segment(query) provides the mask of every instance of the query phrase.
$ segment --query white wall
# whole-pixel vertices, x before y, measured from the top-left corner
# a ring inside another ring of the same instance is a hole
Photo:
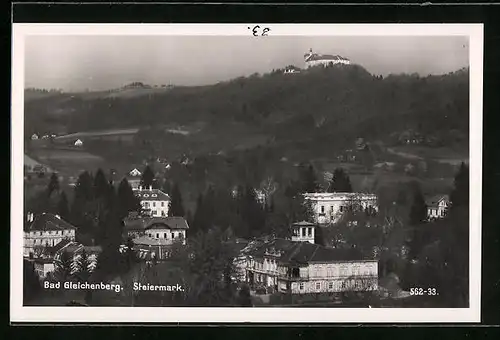
[[[302,227],[294,226],[292,230],[292,238],[291,236],[292,241],[307,242],[314,244],[315,234],[315,227],[313,226],[306,226]]]
[[[63,240],[66,239],[73,241],[75,240],[75,229],[68,229],[66,230],[38,231],[39,230],[34,231],[24,232],[24,256],[29,256],[29,252],[33,252],[33,248],[38,246],[43,247],[47,245],[50,247],[52,247],[56,245]]]
[[[186,231],[184,230],[178,230],[174,229],[174,230],[167,228],[157,228],[153,229],[145,230],[145,234],[150,237],[154,238],[161,239],[173,240],[180,237],[186,237]]]
[[[372,195],[355,194],[349,195],[331,193],[333,194],[306,194],[305,199],[311,203],[314,214],[315,221],[321,224],[338,222],[349,205],[355,203],[359,204],[362,209],[365,209],[370,206],[377,210],[378,209],[376,196]]]
[[[144,209],[146,209],[150,210],[151,214],[151,216],[158,217],[166,217],[168,216],[169,206],[169,201],[160,201],[156,200],[152,201],[148,200],[141,200],[141,204]]]

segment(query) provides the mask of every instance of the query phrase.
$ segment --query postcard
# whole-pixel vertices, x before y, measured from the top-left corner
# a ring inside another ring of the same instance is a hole
[[[11,322],[228,323],[417,323],[480,322],[483,24],[283,24],[245,23],[233,24],[13,24],[11,204]]]

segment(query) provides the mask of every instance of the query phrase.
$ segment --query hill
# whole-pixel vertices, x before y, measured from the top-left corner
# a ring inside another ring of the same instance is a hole
[[[337,141],[363,136],[377,139],[397,130],[413,129],[426,134],[438,134],[451,130],[468,133],[468,69],[446,75],[421,77],[417,75],[392,75],[384,78],[372,75],[358,65],[342,67],[315,68],[296,74],[283,74],[280,70],[262,76],[256,75],[246,78],[240,78],[210,86],[196,87],[175,87],[165,91],[141,88],[133,95],[115,95],[111,93],[57,94],[28,99],[25,104],[25,124],[27,136],[37,132],[52,130],[56,127],[68,133],[81,131],[154,126],[161,124],[178,124],[187,125],[202,122],[217,131],[227,131],[234,124],[271,133],[278,138],[290,139],[325,138],[334,135],[338,136]],[[132,91],[129,87],[122,91]]]

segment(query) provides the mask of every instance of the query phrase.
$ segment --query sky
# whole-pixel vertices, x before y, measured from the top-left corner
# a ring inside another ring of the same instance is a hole
[[[445,74],[469,65],[469,47],[468,37],[456,36],[389,36],[385,37],[285,36],[271,36],[261,39],[243,36],[104,36],[100,35],[86,36],[28,36],[25,40],[25,87],[56,88],[69,91],[114,89],[137,80],[152,85],[207,85],[258,72],[263,73],[290,65],[304,67],[303,55],[312,48],[315,53],[339,55],[350,59],[352,63],[359,64],[373,74],[382,75],[405,73],[418,73],[424,76],[431,74]]]

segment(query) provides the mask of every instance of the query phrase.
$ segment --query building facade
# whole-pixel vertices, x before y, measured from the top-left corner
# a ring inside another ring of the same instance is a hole
[[[263,287],[269,290],[295,295],[302,294],[333,293],[340,293],[348,291],[362,292],[378,290],[378,261],[363,259],[360,253],[353,249],[341,249],[327,248],[319,245],[280,239],[274,239],[258,243],[253,242],[241,251],[247,257],[245,278],[252,288]]]
[[[184,245],[186,244],[186,233],[189,228],[186,220],[181,217],[170,217],[160,218],[129,218],[124,220],[125,238],[132,239],[134,250],[138,255],[138,257],[146,260],[154,258],[158,260],[163,260],[169,256],[169,252],[173,244],[178,243]]]
[[[153,189],[150,185],[147,189],[140,186],[136,189],[134,189],[134,194],[139,198],[144,214],[148,215],[152,217],[167,217],[170,205],[170,196],[158,189]]]
[[[325,66],[339,65],[337,64],[344,65],[350,65],[350,60],[341,56],[337,55],[336,56],[330,55],[325,55],[314,53],[311,48],[308,53],[304,54],[305,63],[305,67],[308,68],[321,65],[327,67]]]
[[[315,238],[316,224],[304,221],[292,224],[291,229],[292,234],[291,239],[292,241],[301,242],[308,242],[314,244],[315,242]]]
[[[34,257],[45,248],[53,247],[65,240],[73,241],[75,240],[76,228],[69,223],[65,221],[57,215],[46,213],[39,215],[35,218],[32,213],[28,213],[27,220],[24,232],[24,257]]]
[[[427,199],[426,201],[427,209],[427,216],[429,220],[433,220],[443,218],[445,217],[448,211],[450,204],[449,195],[438,195]]]
[[[354,193],[306,193],[304,196],[305,201],[311,204],[313,211],[315,222],[319,224],[326,224],[337,223],[341,218],[345,212],[355,209],[366,211],[372,213],[378,211],[377,198],[376,194]]]

